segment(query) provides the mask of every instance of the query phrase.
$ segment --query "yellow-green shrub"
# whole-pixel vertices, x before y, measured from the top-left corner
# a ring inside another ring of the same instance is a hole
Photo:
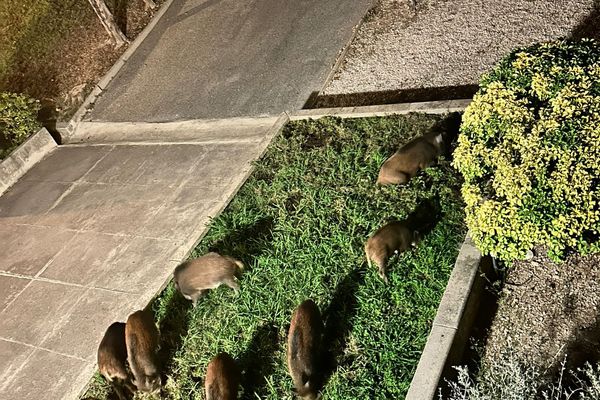
[[[504,260],[523,258],[528,250],[537,245],[545,245],[553,258],[559,259],[570,249],[583,254],[600,250],[600,193],[598,189],[600,182],[600,45],[591,39],[577,42],[563,40],[515,50],[491,72],[482,78],[480,89],[464,114],[457,148],[454,154],[454,165],[465,177],[462,192],[466,205],[466,219],[474,240],[483,253],[492,254]]]
[[[15,148],[23,142],[40,127],[37,118],[37,114],[39,107],[39,102],[24,95],[6,92],[0,92],[0,159],[4,158]]]

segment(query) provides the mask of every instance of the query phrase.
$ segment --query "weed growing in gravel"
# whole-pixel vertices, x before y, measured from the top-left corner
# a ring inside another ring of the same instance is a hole
[[[588,363],[574,371],[566,371],[566,359],[562,363],[560,371],[557,377],[549,382],[541,377],[542,375],[538,369],[527,362],[520,361],[512,354],[506,354],[493,361],[491,365],[483,367],[476,375],[475,380],[470,376],[468,368],[464,366],[456,367],[458,374],[456,381],[449,382],[450,394],[445,398],[440,392],[439,399],[454,400],[595,400],[600,399],[600,365],[592,365]]]
[[[325,341],[329,349],[328,381],[323,392],[323,399],[400,399],[405,396],[465,232],[463,208],[459,193],[460,179],[446,159],[421,174],[405,187],[375,187],[379,166],[396,148],[432,125],[437,117],[412,115],[352,120],[326,119],[288,124],[256,166],[255,171],[223,213],[213,221],[207,234],[195,250],[196,257],[212,249],[242,260],[247,267],[238,297],[226,287],[211,291],[194,309],[169,285],[154,304],[163,337],[161,356],[165,361],[167,397],[175,399],[202,399],[205,368],[211,358],[222,350],[230,353],[246,371],[242,381],[242,399],[292,399],[292,382],[287,373],[285,362],[285,340],[292,311],[304,299],[311,298],[317,302],[324,316],[326,328]],[[443,218],[415,249],[390,260],[389,287],[383,284],[376,271],[367,269],[363,251],[364,241],[382,224],[393,218],[403,218],[425,198],[438,198]],[[95,382],[88,393],[104,397],[106,388]]]

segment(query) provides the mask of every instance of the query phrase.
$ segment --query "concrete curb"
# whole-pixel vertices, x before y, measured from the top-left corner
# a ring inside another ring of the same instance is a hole
[[[156,123],[134,122],[91,122],[83,121],[79,123],[76,131],[66,139],[64,143],[69,144],[83,143],[87,144],[102,143],[128,143],[141,142],[153,144],[157,142],[179,142],[233,141],[248,140],[253,141],[262,140],[264,130],[274,124],[278,117],[261,117],[251,118],[241,117],[239,118],[217,119],[206,119]]]
[[[57,144],[46,129],[42,128],[36,133],[30,137],[16,149],[5,159],[0,162],[0,196],[8,189],[30,169],[56,148]]]
[[[468,233],[459,252],[454,268],[441,301],[428,338],[405,400],[436,400],[436,393],[442,379],[452,366],[460,363],[478,307],[484,281],[479,273],[483,258],[480,252],[475,246]]]
[[[309,119],[316,119],[328,116],[335,116],[343,118],[355,118],[385,116],[397,114],[406,114],[416,112],[435,114],[442,114],[457,111],[463,111],[470,103],[473,99],[462,99],[458,100],[450,100],[425,102],[403,103],[384,105],[349,107],[311,109],[301,110],[290,113],[290,121]]]
[[[125,51],[117,60],[105,75],[95,84],[93,89],[76,112],[72,117],[66,126],[61,129],[61,133],[64,142],[68,141],[69,137],[74,133],[78,125],[83,119],[91,107],[113,79],[119,73],[121,69],[150,33],[172,4],[174,0],[166,0],[160,7],[158,11],[146,26],[129,45]]]

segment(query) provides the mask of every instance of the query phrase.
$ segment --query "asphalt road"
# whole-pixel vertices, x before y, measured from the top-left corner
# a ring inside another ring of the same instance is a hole
[[[320,90],[340,50],[350,39],[352,30],[372,4],[372,0],[175,0],[165,15],[97,101],[89,119],[97,121],[169,121],[186,119],[273,115],[283,111],[301,108],[313,91]]]

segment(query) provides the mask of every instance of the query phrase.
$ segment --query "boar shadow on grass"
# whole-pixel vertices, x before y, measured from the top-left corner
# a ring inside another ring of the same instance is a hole
[[[341,366],[351,364],[354,359],[344,356],[344,351],[346,347],[349,334],[353,326],[353,321],[357,308],[357,302],[356,293],[361,284],[364,283],[366,272],[364,265],[355,269],[345,276],[338,285],[329,306],[323,312],[324,330],[322,346],[323,346],[321,380],[318,385],[321,390],[324,387],[334,372]]]
[[[266,378],[274,372],[274,368],[276,353],[279,346],[279,337],[277,327],[272,323],[267,323],[257,328],[247,348],[240,356],[238,361],[241,372],[242,370],[241,386],[243,389],[243,399],[249,399],[264,398],[266,395]]]
[[[183,339],[187,334],[189,326],[188,312],[192,307],[192,303],[186,299],[177,291],[173,287],[173,292],[166,306],[166,312],[164,318],[159,321],[160,341],[160,348],[158,354],[158,360],[161,371],[161,376],[163,384],[167,381],[166,373],[173,357],[181,347]]]
[[[273,218],[269,217],[263,217],[252,224],[233,230],[227,235],[209,246],[209,251],[213,251],[223,255],[227,255],[235,258],[243,262],[245,266],[249,265],[255,257],[259,256],[265,249],[269,247],[272,239]]]

